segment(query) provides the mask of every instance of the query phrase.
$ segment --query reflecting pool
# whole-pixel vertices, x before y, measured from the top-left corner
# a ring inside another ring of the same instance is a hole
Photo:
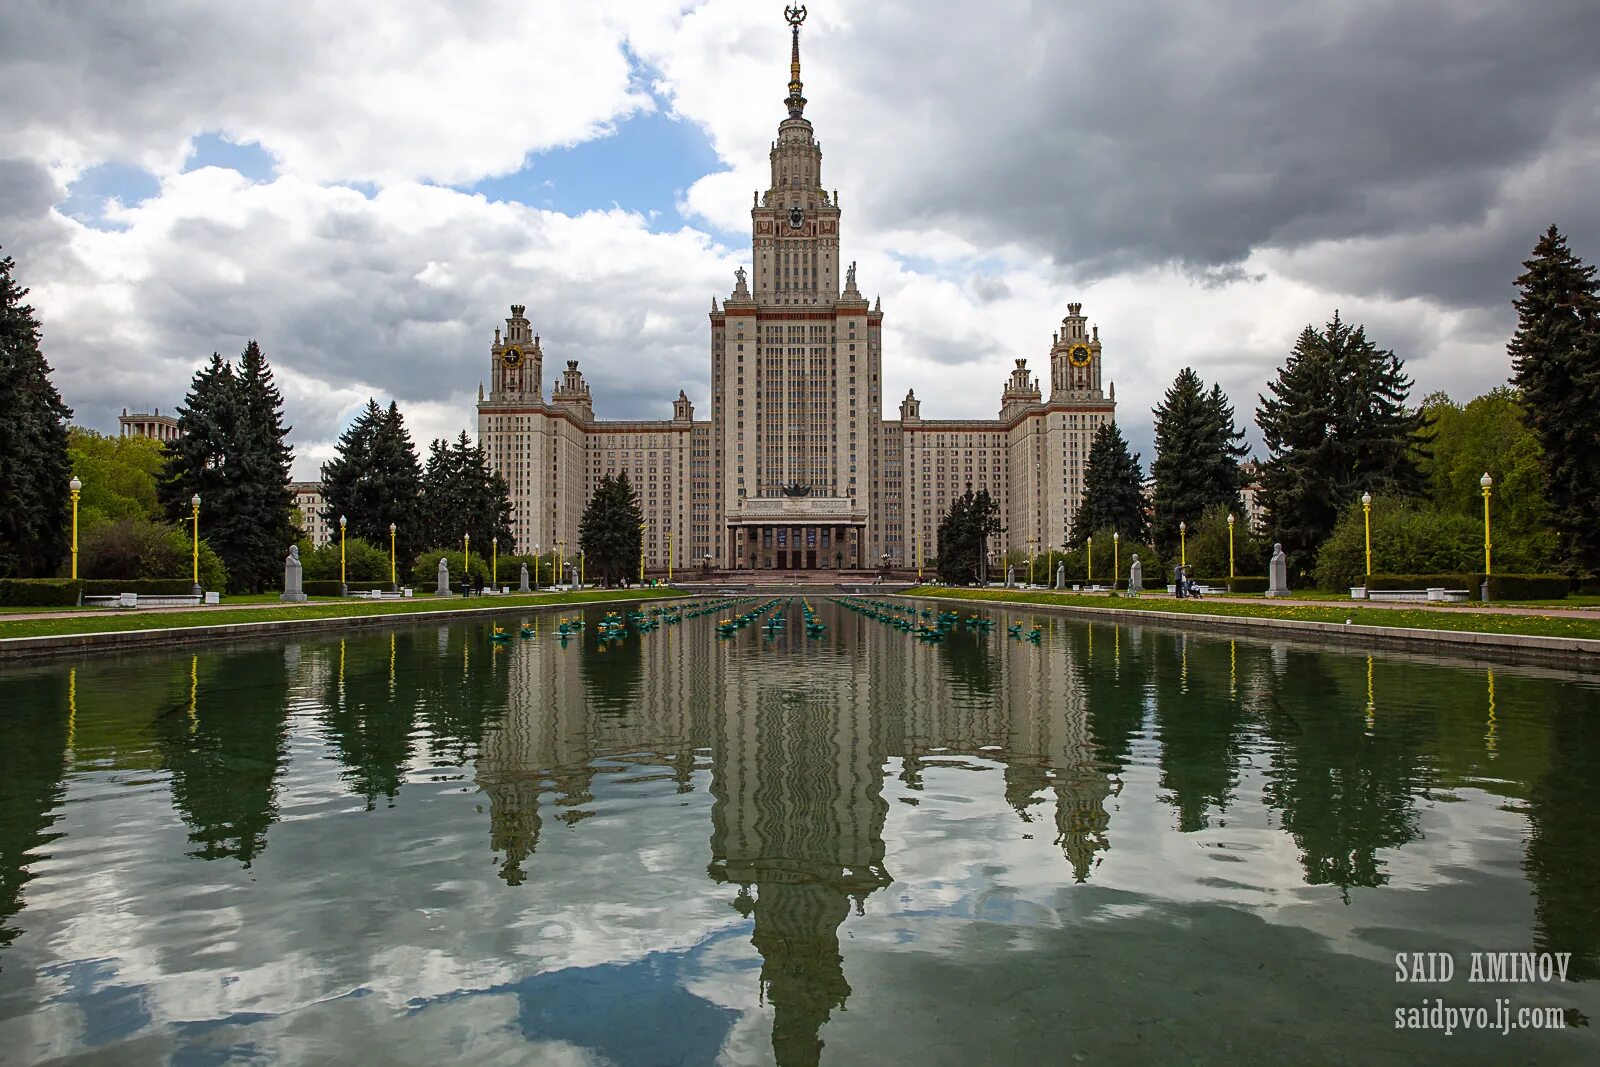
[[[59,661],[0,670],[0,1061],[112,1063],[994,1064],[1071,1063],[1559,1063],[1600,1061],[1600,691],[1593,677],[1535,667],[1497,667],[998,612],[929,640],[813,595],[820,632],[807,633],[800,597],[723,637],[716,623],[760,600],[603,640],[599,607],[573,639],[556,638],[558,613],[505,616],[499,642],[487,621],[415,623],[350,636]],[[1469,983],[1474,952],[1564,953],[1565,982]],[[1452,982],[1397,982],[1396,953],[1449,954]],[[1498,1029],[1500,1009],[1550,1009],[1560,1029]],[[1444,1010],[1482,1007],[1496,1029],[1443,1029]]]

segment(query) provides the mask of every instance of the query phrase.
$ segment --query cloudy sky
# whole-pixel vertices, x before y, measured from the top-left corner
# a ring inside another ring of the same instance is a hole
[[[708,413],[709,305],[747,259],[750,192],[766,186],[766,151],[784,110],[788,41],[779,3],[766,0],[461,0],[455,3],[89,4],[7,0],[0,26],[0,240],[41,316],[57,383],[82,424],[114,432],[120,409],[174,408],[201,360],[261,340],[285,390],[300,476],[311,476],[367,396],[400,401],[420,441],[469,428],[493,330],[512,302],[527,303],[549,360],[581,359],[603,417],[665,417],[680,386]],[[1541,228],[1558,222],[1587,261],[1600,260],[1600,62],[1600,8],[1592,0],[1068,3],[1022,0],[815,0],[802,38],[808,111],[824,149],[824,183],[842,194],[845,258],[858,260],[861,289],[884,300],[887,407],[915,386],[929,417],[993,417],[1011,357],[1042,369],[1052,330],[1075,299],[1099,325],[1126,432],[1149,460],[1150,408],[1184,364],[1225,386],[1245,419],[1300,328],[1340,310],[1406,359],[1419,389],[1467,398],[1505,379],[1513,281]]]

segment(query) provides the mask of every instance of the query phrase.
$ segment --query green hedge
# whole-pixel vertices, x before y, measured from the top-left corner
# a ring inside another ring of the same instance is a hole
[[[134,593],[142,595],[187,595],[192,593],[194,584],[191,578],[173,579],[156,579],[139,578],[135,579],[89,579],[82,581],[84,596],[114,596],[124,593]]]
[[[0,579],[0,606],[18,607],[71,606],[79,603],[79,582],[71,579],[50,578],[46,579]]]
[[[1219,580],[1219,584],[1226,584],[1231,593],[1265,593],[1270,587],[1270,580],[1268,576],[1262,575],[1240,575],[1229,579]]]
[[[1557,574],[1495,574],[1488,577],[1490,600],[1521,599],[1564,599],[1570,591],[1571,581],[1568,576]]]
[[[311,580],[302,582],[302,590],[309,596],[329,596],[336,597],[341,595],[341,583],[336,580]],[[393,587],[387,581],[381,582],[364,581],[347,583],[349,593],[368,593],[375,589],[388,590]]]

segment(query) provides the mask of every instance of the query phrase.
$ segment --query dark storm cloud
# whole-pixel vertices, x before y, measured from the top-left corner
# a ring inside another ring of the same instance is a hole
[[[1509,276],[1541,227],[1554,218],[1593,241],[1598,227],[1592,177],[1548,188],[1520,172],[1561,165],[1565,152],[1592,159],[1600,140],[1595,92],[1600,83],[1600,4],[1585,0],[1530,3],[1449,2],[1219,5],[1184,1],[1162,4],[996,5],[982,21],[932,17],[919,5],[885,5],[857,17],[842,48],[881,51],[875,62],[850,54],[833,61],[867,71],[862,99],[909,149],[894,156],[906,167],[866,193],[882,225],[938,224],[983,245],[1008,241],[1039,249],[1079,275],[1103,276],[1156,263],[1204,272],[1237,265],[1257,249],[1294,249],[1329,240],[1404,238],[1357,271],[1347,262],[1340,282],[1361,291],[1426,296],[1462,306],[1503,299]]]

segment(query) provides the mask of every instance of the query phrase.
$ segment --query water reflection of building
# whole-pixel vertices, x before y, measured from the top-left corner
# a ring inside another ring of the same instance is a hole
[[[844,975],[837,931],[854,904],[859,911],[868,895],[892,881],[884,867],[882,769],[886,755],[880,718],[874,714],[872,659],[806,641],[792,629],[783,639],[798,646],[780,662],[733,646],[726,651],[725,694],[716,719],[713,740],[711,878],[740,886],[734,904],[755,923],[751,941],[762,957],[761,984],[774,1013],[772,1042],[777,1061],[782,1065],[818,1063],[823,1045],[819,1032],[835,1008],[842,1008],[852,989]]]

